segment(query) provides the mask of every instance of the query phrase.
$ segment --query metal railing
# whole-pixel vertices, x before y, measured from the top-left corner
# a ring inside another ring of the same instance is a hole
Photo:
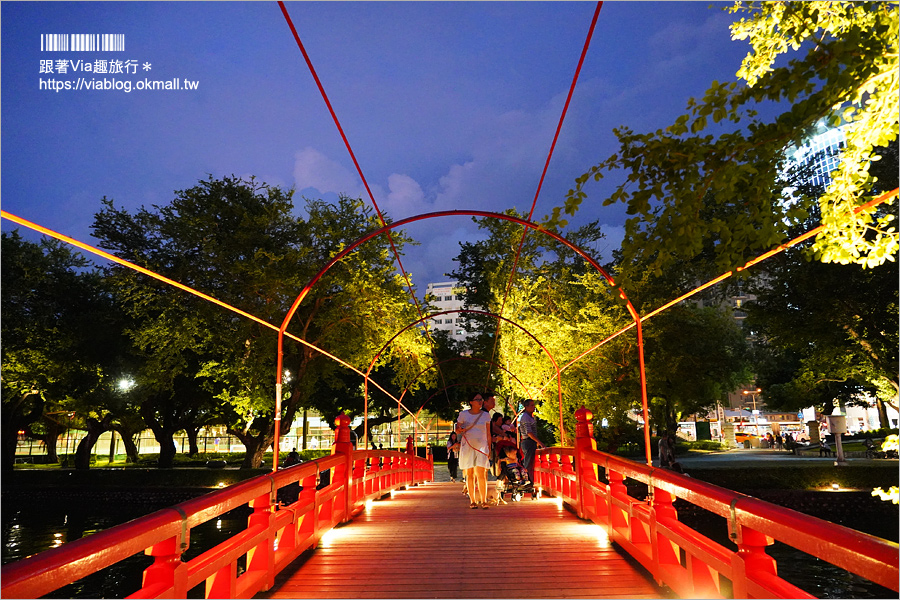
[[[206,598],[247,598],[272,587],[276,575],[307,549],[315,547],[324,533],[363,510],[368,500],[380,498],[395,489],[433,480],[433,460],[405,452],[353,450],[350,440],[347,417],[340,421],[334,454],[239,483],[7,565],[0,570],[3,598],[37,598],[141,552],[153,557],[153,563],[144,571],[142,587],[137,591],[120,590],[125,598],[186,598],[190,589],[205,583]],[[246,529],[186,562],[181,557],[190,545],[191,529],[247,504],[252,510]],[[285,505],[278,500],[300,484],[296,501]],[[330,471],[330,482],[318,489],[320,471]]]
[[[575,448],[551,448],[540,451],[535,468],[537,484],[542,490],[570,504],[581,518],[588,519],[605,528],[609,537],[648,570],[657,583],[666,585],[681,597],[708,598],[814,598],[809,593],[778,577],[776,560],[765,552],[776,540],[894,591],[898,591],[898,544],[684,476],[669,470],[656,468],[597,451],[592,435],[591,413],[583,408],[576,412],[577,426]],[[729,536],[738,550],[726,548],[679,521],[673,503],[677,497],[727,520]],[[630,496],[624,482],[626,478],[645,484],[650,494],[646,500]],[[605,472],[606,483],[598,478],[598,466]],[[723,589],[724,579],[730,582],[731,590]]]

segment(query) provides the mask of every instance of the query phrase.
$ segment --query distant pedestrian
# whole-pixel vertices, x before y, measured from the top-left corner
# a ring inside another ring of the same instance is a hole
[[[675,462],[674,445],[670,440],[669,435],[663,435],[659,440],[658,444],[659,460],[659,466],[662,468],[671,468]]]
[[[819,443],[819,457],[823,456],[823,453],[827,457],[831,457],[832,451],[829,444],[823,439]]]
[[[459,450],[460,445],[457,434],[454,430],[447,439],[447,459],[448,469],[450,474],[451,482],[455,482],[458,476]]]
[[[290,452],[285,460],[284,466],[289,467],[298,464],[300,464],[301,460],[296,448],[293,448],[291,452]]]

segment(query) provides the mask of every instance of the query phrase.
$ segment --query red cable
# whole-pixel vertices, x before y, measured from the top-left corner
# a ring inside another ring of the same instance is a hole
[[[375,210],[383,228],[386,224],[383,215],[376,201],[365,176],[360,166],[344,131],[306,50],[283,2],[279,0],[278,4],[311,73],[344,143]],[[403,276],[419,317],[423,317],[422,309],[415,295],[409,276],[405,270],[398,252],[394,243],[392,235],[387,233],[389,244]],[[434,351],[434,342],[426,328],[425,335]],[[446,385],[442,371],[438,370],[443,383]],[[447,395],[448,403],[451,401]]]
[[[526,219],[531,221],[536,205],[562,126],[582,68],[603,3],[602,1],[598,1],[576,70],[558,124],[537,188],[530,211]],[[498,314],[503,315],[507,299],[515,278],[519,258],[528,232],[527,227],[523,232],[512,267],[510,276]],[[498,320],[497,329],[495,330],[491,361],[495,359],[501,324]],[[490,371],[487,379],[490,380]]]

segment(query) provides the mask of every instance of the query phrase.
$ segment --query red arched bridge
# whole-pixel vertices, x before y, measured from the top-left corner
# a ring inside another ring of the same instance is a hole
[[[663,585],[681,597],[738,598],[810,598],[815,597],[778,576],[778,563],[766,550],[776,540],[897,592],[899,545],[675,473],[596,451],[589,410],[576,412],[577,427],[574,446],[541,450],[536,472],[540,501],[469,512],[456,483],[433,484],[433,459],[395,451],[354,450],[350,441],[349,418],[340,415],[332,456],[259,476],[2,567],[3,598],[37,598],[141,552],[153,557],[139,589],[119,591],[125,598],[184,598],[201,585],[207,598],[270,598],[657,597],[670,594]],[[252,511],[243,530],[185,562],[181,557],[191,544],[191,529],[248,503]],[[722,518],[732,543],[727,548],[681,522],[672,503],[677,497]],[[301,485],[298,500],[286,505],[278,503],[279,490]],[[630,495],[625,480],[645,483],[650,493],[644,500]],[[332,472],[328,486],[316,486],[321,471]]]

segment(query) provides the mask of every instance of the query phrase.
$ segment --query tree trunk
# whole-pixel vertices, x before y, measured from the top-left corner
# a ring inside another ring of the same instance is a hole
[[[240,468],[245,469],[259,468],[262,464],[265,452],[273,441],[273,436],[262,433],[255,436],[240,430],[228,428],[227,433],[233,435],[239,439],[245,447],[246,453]]]
[[[119,426],[114,426],[113,429],[119,433],[122,439],[126,454],[126,462],[136,464],[139,459],[139,453],[136,445],[134,441],[134,437],[138,432],[134,432],[125,427]]]
[[[15,453],[18,442],[18,432],[26,428],[43,415],[44,401],[39,393],[25,393],[18,401],[4,402],[2,409],[2,418],[0,422],[2,434],[2,460],[0,464],[3,472],[10,472],[14,470],[15,460]],[[29,401],[36,401],[31,410],[26,414],[23,410]]]
[[[199,430],[202,428],[199,426],[192,426],[185,429],[188,437],[189,443],[189,449],[188,456],[193,457],[199,455],[199,450],[197,441]]]
[[[160,468],[172,468],[174,464],[174,458],[177,452],[174,440],[174,434],[182,428],[172,424],[168,418],[162,423],[157,419],[154,413],[154,407],[152,402],[148,402],[141,405],[140,409],[143,420],[150,428],[153,433],[154,437],[160,446],[160,450],[157,467]]]
[[[876,403],[879,419],[879,428],[886,428],[890,427],[890,420],[887,414],[886,406],[884,401],[876,397]]]
[[[75,458],[75,468],[78,470],[88,470],[90,467],[90,460],[93,447],[102,433],[111,429],[110,424],[112,417],[108,413],[101,422],[93,418],[87,418],[87,434],[81,441],[76,449]]]
[[[158,468],[172,468],[174,465],[174,458],[177,452],[176,446],[174,440],[175,431],[164,429],[160,429],[158,433],[155,429],[154,436],[160,445],[160,451],[158,461]]]
[[[63,426],[54,420],[45,417],[43,421],[47,431],[42,434],[34,433],[29,426],[26,430],[27,437],[39,440],[44,444],[48,457],[48,461],[55,463],[59,462],[58,457],[57,446],[58,438],[63,430]]]

